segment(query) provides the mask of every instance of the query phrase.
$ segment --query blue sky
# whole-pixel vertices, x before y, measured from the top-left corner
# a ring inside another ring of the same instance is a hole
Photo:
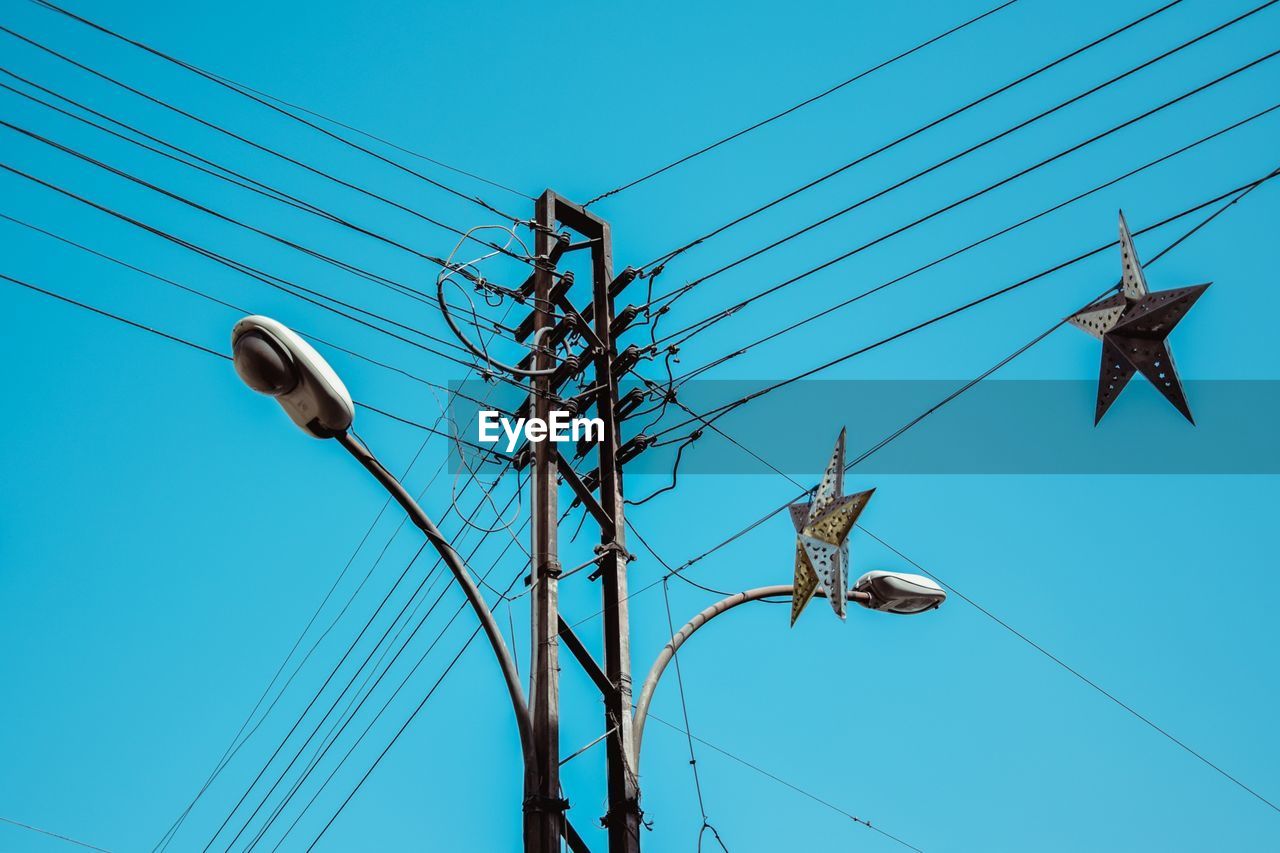
[[[114,850],[150,849],[194,794],[378,513],[383,494],[336,445],[306,439],[271,403],[247,392],[226,362],[3,283],[8,414],[0,428],[6,487],[0,495],[0,814]],[[198,64],[534,195],[549,187],[578,200],[595,195],[819,90],[989,7],[976,3],[557,6],[227,2],[186,8],[79,1],[74,9]],[[926,851],[1276,849],[1280,816],[958,599],[919,620],[852,611],[843,625],[817,605],[789,632],[783,607],[742,608],[696,637],[681,657],[692,732],[723,750]],[[1275,803],[1280,796],[1275,671],[1273,476],[858,476],[848,486],[878,490],[862,520],[868,528]],[[1021,0],[986,21],[706,157],[597,205],[613,225],[617,266],[642,263],[1159,5]],[[725,365],[715,378],[781,379],[1112,239],[1119,206],[1137,229],[1276,168],[1277,112]],[[500,679],[486,649],[475,643],[327,832],[318,850],[518,849],[519,749]],[[755,305],[683,347],[683,370],[1273,104],[1280,72],[1271,61]],[[691,292],[664,322],[683,325],[1018,170],[1276,48],[1280,11],[1273,8]],[[668,267],[659,287],[677,286],[1252,8],[1251,3],[1187,0],[1140,27],[691,251]],[[1265,185],[1150,270],[1152,288],[1216,282],[1172,338],[1184,379],[1278,379],[1267,322],[1280,314],[1275,233],[1280,187]],[[170,66],[28,3],[10,3],[0,23],[229,128],[459,228],[493,222],[491,215]],[[303,303],[9,173],[0,177],[0,211],[438,382],[464,378],[463,368]],[[435,311],[4,130],[3,161],[156,226],[433,334],[449,334]],[[968,380],[1116,280],[1119,253],[1109,252],[832,369],[821,378]],[[451,234],[173,115],[1,34],[4,67],[434,255],[452,249]],[[0,90],[3,117],[231,215],[422,289],[435,273],[424,261],[171,164]],[[263,725],[194,810],[171,849],[202,849],[421,543],[385,513],[334,593],[344,602],[368,571],[370,579]],[[237,314],[3,221],[3,272],[224,352]],[[902,849],[891,841],[710,747],[697,747],[706,813],[730,850]],[[795,493],[781,477],[701,475],[628,515],[670,564],[695,556]],[[446,530],[499,590],[524,571],[505,531],[483,537],[445,511],[454,503],[485,528],[496,523],[474,484],[454,497],[442,439],[430,439],[406,479]],[[701,824],[683,735],[650,724],[641,779],[649,850],[692,850]],[[304,850],[473,631],[463,613],[280,848]],[[791,579],[792,529],[780,516],[695,566],[689,576],[712,587],[738,589]],[[1137,379],[1097,430],[1083,398],[1074,439],[1105,455],[1141,454],[1144,433],[1182,422],[1148,385]],[[441,399],[405,376],[326,350],[357,399],[430,423]],[[1097,342],[1065,328],[1000,372],[1007,379],[1093,379]],[[598,848],[604,756],[598,747],[564,765],[572,821]],[[599,705],[585,676],[564,663],[562,748],[566,755],[601,734]],[[633,599],[633,665],[638,678],[669,634],[660,586]],[[360,433],[399,472],[423,443],[422,432],[362,411]],[[379,707],[462,600],[440,580],[442,603],[371,701]],[[528,201],[407,158],[429,175],[527,216]],[[563,584],[565,618],[584,620],[599,608],[599,591],[581,574]],[[853,571],[909,567],[864,534],[854,534]],[[65,843],[0,824],[0,850],[69,850]],[[711,594],[673,581],[669,602],[678,623],[712,601]],[[669,675],[653,713],[679,723],[680,700]],[[662,576],[659,562],[643,551],[631,574],[637,588]],[[1182,233],[1172,225],[1137,240],[1148,258]],[[833,437],[841,424],[817,406],[794,415]],[[523,598],[511,607],[520,654],[528,650]],[[563,549],[568,566],[590,556],[586,535]],[[663,477],[630,478],[628,494],[646,495]],[[811,446],[815,477],[830,450],[826,439]],[[789,443],[779,434],[757,441],[762,456]],[[408,570],[413,587],[433,564],[424,556]],[[500,507],[514,494],[510,476],[493,491]],[[745,429],[751,409],[723,423]],[[285,812],[286,827],[314,786]],[[597,621],[580,629],[595,649]]]

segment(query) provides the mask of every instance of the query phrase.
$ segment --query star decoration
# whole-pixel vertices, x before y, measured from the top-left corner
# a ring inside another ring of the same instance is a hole
[[[842,428],[827,468],[811,502],[791,504],[789,510],[796,532],[795,576],[791,616],[792,626],[820,587],[824,590],[833,609],[841,619],[845,619],[849,556],[848,536],[875,489],[847,496],[843,494],[843,480],[846,433]]]
[[[1167,341],[1168,335],[1208,287],[1210,283],[1150,293],[1122,211],[1118,217],[1123,266],[1123,274],[1118,294],[1087,306],[1068,318],[1069,322],[1102,341],[1102,355],[1095,418],[1096,425],[1135,373],[1140,371],[1172,405],[1189,421],[1194,423]]]

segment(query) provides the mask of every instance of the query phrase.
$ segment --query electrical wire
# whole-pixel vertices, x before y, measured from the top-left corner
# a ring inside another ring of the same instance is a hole
[[[805,789],[800,787],[745,759],[696,735],[692,735],[678,726],[662,719],[650,711],[646,717],[687,736],[718,753],[778,783],[832,811],[885,837],[904,847],[923,853],[921,849],[892,834],[874,825],[868,820],[859,817]]]
[[[1105,244],[953,308],[885,337],[792,376],[765,386],[742,397],[719,406],[704,414],[715,420],[752,401],[836,365],[873,350],[1039,280],[1119,245],[1117,240]],[[1221,202],[1241,193],[1249,191],[1274,177],[1277,172],[1273,171],[1257,179],[1185,209],[1143,229],[1133,232],[1135,236],[1154,230]],[[653,434],[659,436],[692,423],[694,419],[688,419]]]
[[[718,832],[709,820],[705,805],[693,742],[692,728],[690,723],[687,702],[678,650],[674,649],[672,655],[676,673],[678,692],[684,726],[693,782],[701,819],[701,824],[697,838],[696,849],[700,853],[704,835],[709,829],[724,853],[729,853]],[[668,586],[664,578],[663,589],[664,604],[669,633],[674,637],[676,632],[671,613]]]
[[[477,205],[510,221],[520,221],[490,204],[478,196],[471,196],[382,155],[278,106],[270,100],[259,97],[250,90],[232,83],[226,79],[134,39],[125,36],[103,25],[44,0],[33,0],[38,6],[58,13],[100,32],[191,72],[205,79],[251,100],[326,136],[461,199]]]
[[[132,145],[266,198],[328,221],[403,251],[437,266],[446,264],[443,259],[355,223],[298,196],[224,165],[100,111],[1,66],[0,72],[28,86],[156,144],[152,145],[59,106],[28,92],[0,83],[1,88]],[[405,295],[426,303],[432,302],[427,294],[399,283],[392,284]]]
[[[692,280],[684,285],[657,298],[658,302],[670,303],[699,285],[749,260],[761,255],[937,170],[1037,122],[1198,43],[1272,6],[1280,0],[1267,1],[1226,22],[1210,29],[1124,71],[1018,123],[906,177],[827,216]],[[1274,52],[1183,96],[1187,97],[1272,57]],[[850,252],[807,271],[795,280],[805,277],[855,254]],[[1072,148],[996,185],[992,189],[1076,150]],[[1145,115],[1100,134],[1098,140],[1146,116]],[[1159,107],[1156,111],[1178,102],[1180,98]],[[974,194],[975,199],[990,189]],[[1096,140],[1090,138],[1081,147]]]
[[[226,83],[268,99],[280,105],[314,117],[377,142],[392,149],[504,191],[530,202],[537,201],[536,197],[504,184],[464,169],[454,166],[422,153],[403,146],[384,137],[344,122],[329,115],[321,113],[262,90],[213,72],[207,72]]]
[[[382,681],[390,672],[402,653],[407,650],[433,611],[443,598],[446,588],[437,597],[404,641],[399,645],[395,654],[372,681],[352,710],[336,725],[329,738],[278,805],[250,844],[248,850],[259,843],[328,752],[355,718]],[[466,602],[461,602],[446,623],[440,629],[414,665],[369,721],[364,730],[358,736],[282,835],[273,849],[278,849],[339,770],[432,652],[458,617],[468,606]],[[517,540],[513,537],[499,553],[479,580],[484,582]],[[478,550],[483,539],[468,556],[469,561]],[[514,584],[514,580],[501,594],[504,598]],[[524,530],[529,524],[527,518],[519,530]],[[400,639],[398,634],[391,646]],[[494,510],[496,515],[501,515],[501,511]]]
[[[200,344],[174,335],[63,295],[0,272],[0,278],[10,283],[113,320],[201,352],[229,361],[231,356]]]
[[[408,521],[406,517],[402,519],[384,545],[368,571],[341,609],[301,660],[259,721],[244,739],[236,743],[307,633],[392,501],[388,496],[351,557],[298,639],[288,655],[234,738],[213,772],[158,845],[158,850],[167,847],[168,841],[180,828],[187,815],[229,761],[265,720],[319,646],[346,613],[382,561],[388,549]],[[449,397],[440,404],[440,413],[432,427],[438,427],[442,419],[446,418],[454,396],[463,396],[459,387],[449,388]],[[400,479],[406,478],[427,446],[429,436],[424,438]],[[429,491],[447,463],[443,460],[420,493],[419,500]],[[459,493],[455,490],[450,505],[442,518],[442,522],[456,507],[461,506]],[[496,483],[484,491],[485,498],[489,496]],[[474,479],[473,475],[463,487],[463,493]],[[474,401],[486,405],[488,401]],[[519,497],[519,484],[515,495]]]
[[[218,352],[203,346],[135,322],[128,319],[63,296],[4,274],[0,272],[0,279],[6,280],[23,287],[52,297],[118,321],[142,330],[147,331],[169,340],[230,361],[230,357]],[[325,681],[324,684],[313,699],[307,706],[299,720],[299,724],[315,702],[319,697],[343,663],[350,654],[369,627],[405,575],[413,564],[412,560],[406,567],[404,571],[380,604],[374,614],[362,629],[356,640],[348,649],[330,675]],[[297,725],[290,729],[289,735],[286,735],[285,742],[291,736]],[[271,759],[267,760],[269,765],[281,748],[277,748]],[[226,820],[219,829],[218,832],[226,825]],[[280,747],[283,747],[284,742],[283,740]],[[253,785],[258,781],[256,777]],[[254,787],[251,783],[250,790]],[[205,850],[210,849],[206,845]],[[422,553],[420,548],[418,553]],[[218,835],[216,832],[214,838]],[[212,839],[209,844],[212,845]],[[241,802],[245,799],[242,797]]]
[[[1050,70],[1178,5],[1183,0],[1173,0],[1150,12],[979,97],[946,114],[899,137],[814,180],[807,183],[643,265],[642,269],[657,274],[663,266],[675,257],[731,228],[876,156]]]
[[[400,610],[352,674],[349,680],[252,812],[227,846],[228,850],[232,848],[273,793],[341,702],[397,624],[443,564],[443,559],[437,559],[436,563],[426,572],[417,587],[405,600]],[[389,589],[374,612],[320,687],[296,721],[271,755],[204,848],[207,852],[228,824],[314,706],[350,655],[357,647],[384,607],[397,590],[428,543],[423,542],[412,559]],[[451,504],[442,519],[446,517],[461,504]]]
[[[980,189],[861,244],[835,257],[753,295],[728,309],[703,319],[667,336],[663,341],[673,338],[686,339],[691,330],[700,331],[738,312],[748,305],[857,255],[865,250],[943,215],[1033,172],[1114,134],[1280,55],[1280,48],[1215,78],[1119,124],[1107,129]]]
[[[861,524],[856,526],[881,545],[945,588],[1017,638],[1173,743],[1199,760],[1274,810],[1280,811],[1276,805],[1259,793],[1120,699],[970,597],[961,592],[948,582],[927,569]],[[1047,332],[1043,333],[1003,360],[977,380],[973,380],[932,408],[924,415],[881,442],[846,466],[846,471],[863,460],[931,412],[936,410],[1037,343],[1062,324],[1061,320]],[[711,429],[797,487],[809,491],[804,485],[713,424],[707,424]],[[1225,211],[1225,206],[1150,260],[1148,266]],[[663,580],[664,594],[670,574]],[[681,574],[675,576],[692,583]],[[642,537],[641,542],[653,553]]]
[[[1280,108],[1277,103],[1139,166],[988,235],[893,278],[865,290],[836,304],[759,338],[729,353],[688,372],[672,381],[677,387],[711,369],[736,358],[756,347],[813,322],[878,292],[901,282],[1077,202],[1268,115]]]
[[[986,11],[934,36],[871,67],[863,70],[821,92],[738,131],[730,134],[628,182],[594,197],[584,204],[584,208],[634,187],[745,135],[787,116],[830,95],[872,74],[896,63],[1013,5],[1018,0],[1007,0]]]
[[[103,853],[111,853],[105,849],[76,839],[68,836],[5,817],[0,816],[0,821],[29,831],[60,840],[85,848]]]
[[[200,799],[247,740],[254,734],[276,706],[305,664],[353,603],[378,566],[399,529],[395,531],[385,544],[367,573],[337,615],[303,657],[255,726],[245,736],[245,732],[307,635],[369,539],[393,500],[389,495],[367,528],[348,559],[258,699],[231,740],[208,777],[188,804],[153,848],[153,852],[165,850]],[[405,480],[427,446],[429,438],[424,438],[401,477]]]
[[[232,360],[231,356],[200,344],[77,300],[0,272],[0,279],[40,294],[83,309],[184,346],[227,361]],[[354,401],[357,407],[371,411],[390,419],[445,438],[453,438],[449,433],[443,432],[423,424],[360,401]],[[500,460],[509,461],[509,456],[477,444],[473,444],[476,450],[489,454]]]
[[[443,564],[443,558],[437,558],[436,562],[424,575],[423,581],[406,600],[404,605],[355,671],[347,684],[289,763],[281,772],[275,782],[262,798],[258,805],[246,820],[240,830],[227,846],[228,851],[234,847],[236,842],[247,829],[262,808],[270,799],[271,795],[285,779],[299,757],[303,755],[311,741],[320,730],[374,657],[387,641],[392,631],[408,613],[404,626],[412,621],[426,597],[419,599],[419,595],[425,589],[429,591],[428,581],[434,579]],[[382,677],[394,664],[400,654],[416,634],[417,628],[396,654],[381,675],[374,679],[368,693],[356,703],[362,688],[358,688],[351,695],[347,708],[354,706],[355,710],[342,722],[347,709],[339,712],[327,734],[322,737],[313,756],[307,763],[298,778],[274,809],[270,812],[264,824],[246,845],[245,850],[252,849],[267,831],[274,821],[328,750],[345,729],[347,723],[358,713],[364,702],[380,682]],[[440,591],[435,600],[418,622],[418,629],[427,620],[452,586],[446,584]],[[385,659],[387,653],[395,644],[398,637],[403,631],[403,625],[396,638],[392,638],[382,653],[381,659]],[[470,561],[485,542],[482,537],[465,559]],[[375,662],[365,678],[366,685],[379,667]],[[509,549],[512,542],[518,542],[514,535],[502,553]],[[518,488],[508,502],[508,507],[516,498]],[[425,541],[419,549],[419,554],[427,544]],[[465,601],[459,608],[459,612],[466,606]],[[494,510],[499,516],[503,510]],[[485,491],[491,492],[495,484]],[[481,503],[485,499],[482,494]]]
[[[313,296],[370,316],[397,327],[402,327],[430,340],[439,340],[442,344],[457,345],[415,330],[399,322],[254,267],[145,223],[58,185],[1,162],[0,169],[58,193],[206,258],[272,288],[418,349],[467,368],[475,368],[474,363],[456,357],[317,300]],[[506,377],[494,376],[499,381],[509,381]]]
[[[367,780],[399,738],[418,715],[457,661],[478,635],[481,629],[477,626],[454,658],[428,691],[422,700],[390,740],[358,782],[308,847],[306,851],[312,850]],[[521,573],[517,573],[507,588],[508,592],[518,581]]]
[[[1230,191],[1152,226],[1133,233],[1139,234],[1220,202],[1225,202],[1154,256],[1145,266],[1151,265],[1212,222],[1256,189],[1280,174],[1280,167],[1259,179]],[[845,466],[845,471],[849,470],[964,393],[1028,350],[1065,322],[1064,318],[1005,358],[934,405]],[[650,552],[667,571],[667,575],[683,576],[688,569],[746,535],[785,510],[792,503],[805,498],[813,489],[811,488],[788,500],[717,544],[673,567],[650,547],[646,544]],[[603,614],[617,603],[604,607],[590,615],[573,623],[571,627],[577,627]],[[626,601],[662,583],[661,578],[628,593]],[[1116,246],[1118,241],[1114,241],[1099,249],[1081,256],[1077,260]],[[693,417],[712,429],[712,420],[703,414]],[[1070,265],[1073,261],[1051,268],[1055,270]]]
[[[214,131],[234,139],[259,151],[274,157],[357,193],[385,204],[443,230],[460,235],[462,231],[381,194],[340,178],[328,171],[311,165],[273,148],[259,143],[126,83],[9,28],[0,24],[0,31],[33,47],[55,57],[100,79]]]
[[[163,187],[33,131],[0,119],[0,126],[27,137],[163,196],[226,223],[236,226],[340,269],[402,294],[425,300],[425,294],[399,282],[306,246],[209,207]],[[404,324],[384,318],[379,319],[403,329],[460,349],[456,344],[430,336]],[[353,310],[374,316],[372,313],[329,297],[325,297]]]
[[[241,316],[257,312],[222,299],[199,289],[129,263],[121,259],[99,251],[69,238],[0,211],[0,219],[17,225],[154,280],[235,312]],[[373,358],[293,326],[293,330],[309,341],[403,376],[434,390],[446,391],[474,403],[490,405],[487,401],[482,401],[463,393],[460,388],[450,388],[439,384],[399,367]]]

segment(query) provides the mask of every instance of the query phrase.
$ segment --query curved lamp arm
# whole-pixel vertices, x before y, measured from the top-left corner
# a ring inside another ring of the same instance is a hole
[[[641,688],[633,716],[633,733],[634,751],[638,765],[641,754],[642,733],[654,691],[666,667],[678,650],[692,634],[713,618],[744,603],[765,598],[778,597],[790,598],[794,591],[793,585],[773,585],[739,592],[713,604],[703,610],[680,629],[663,648],[651,668]],[[846,594],[847,600],[862,602],[870,600],[867,593],[850,590]],[[818,589],[816,596],[825,597],[824,591]]]
[[[345,432],[336,436],[338,442],[370,471],[405,510],[413,522],[425,535],[451,570],[480,621],[500,664],[516,716],[522,750],[526,768],[534,767],[534,748],[531,717],[515,663],[500,632],[495,619],[462,559],[445,539],[429,517],[399,482],[358,439]]]

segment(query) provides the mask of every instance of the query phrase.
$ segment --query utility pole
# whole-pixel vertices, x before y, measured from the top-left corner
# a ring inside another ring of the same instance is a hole
[[[558,455],[551,441],[532,443],[533,465],[531,506],[532,518],[530,707],[537,763],[526,783],[526,798],[524,804],[526,849],[546,853],[559,851],[567,803],[560,797],[559,774],[559,736],[558,581],[561,569],[558,557]],[[551,253],[555,242],[554,195],[546,193],[536,201],[532,339],[535,343],[534,369],[541,371],[553,368],[553,346],[540,345],[555,323],[551,305],[554,265]],[[554,389],[551,376],[545,375],[532,379],[531,407],[533,416],[549,422]]]
[[[564,405],[576,415],[594,404],[605,429],[597,448],[597,470],[581,478],[548,440],[532,444],[533,554],[531,709],[538,767],[526,805],[526,849],[550,852],[557,849],[560,831],[575,851],[586,848],[562,813],[569,806],[560,796],[558,778],[558,647],[562,639],[602,693],[605,715],[608,810],[602,821],[607,827],[610,853],[639,853],[641,818],[632,729],[632,691],[626,571],[631,556],[626,552],[622,471],[626,450],[620,441],[618,380],[635,364],[637,352],[629,348],[627,357],[619,359],[614,336],[637,314],[633,307],[622,322],[615,315],[614,299],[636,276],[631,268],[614,277],[609,223],[548,189],[536,202],[536,269],[525,287],[534,297],[533,313],[519,332],[531,335],[536,350],[528,362],[540,369],[555,367],[554,347],[574,331],[587,343],[583,359],[569,355],[552,375],[534,378],[531,414],[549,420],[559,386],[590,363],[595,370],[590,392]],[[602,582],[604,667],[599,666],[557,611],[557,578],[560,572],[557,550],[557,488],[562,477],[600,526],[599,563],[591,578]],[[555,266],[564,253],[587,249],[591,252],[591,300],[580,312],[572,303],[572,273],[565,272],[556,281]],[[558,231],[563,226],[585,239],[575,244]]]
[[[595,376],[597,387],[597,413],[604,423],[604,436],[598,447],[598,480],[601,509],[611,522],[601,525],[600,544],[603,550],[599,571],[602,584],[605,674],[613,689],[605,698],[606,726],[615,728],[615,736],[607,739],[608,785],[609,810],[605,818],[611,853],[639,850],[640,819],[638,783],[632,733],[632,697],[627,570],[630,558],[625,548],[625,526],[618,415],[618,375],[614,337],[613,267],[610,225],[597,219],[598,229],[592,249],[593,308],[596,339]]]

